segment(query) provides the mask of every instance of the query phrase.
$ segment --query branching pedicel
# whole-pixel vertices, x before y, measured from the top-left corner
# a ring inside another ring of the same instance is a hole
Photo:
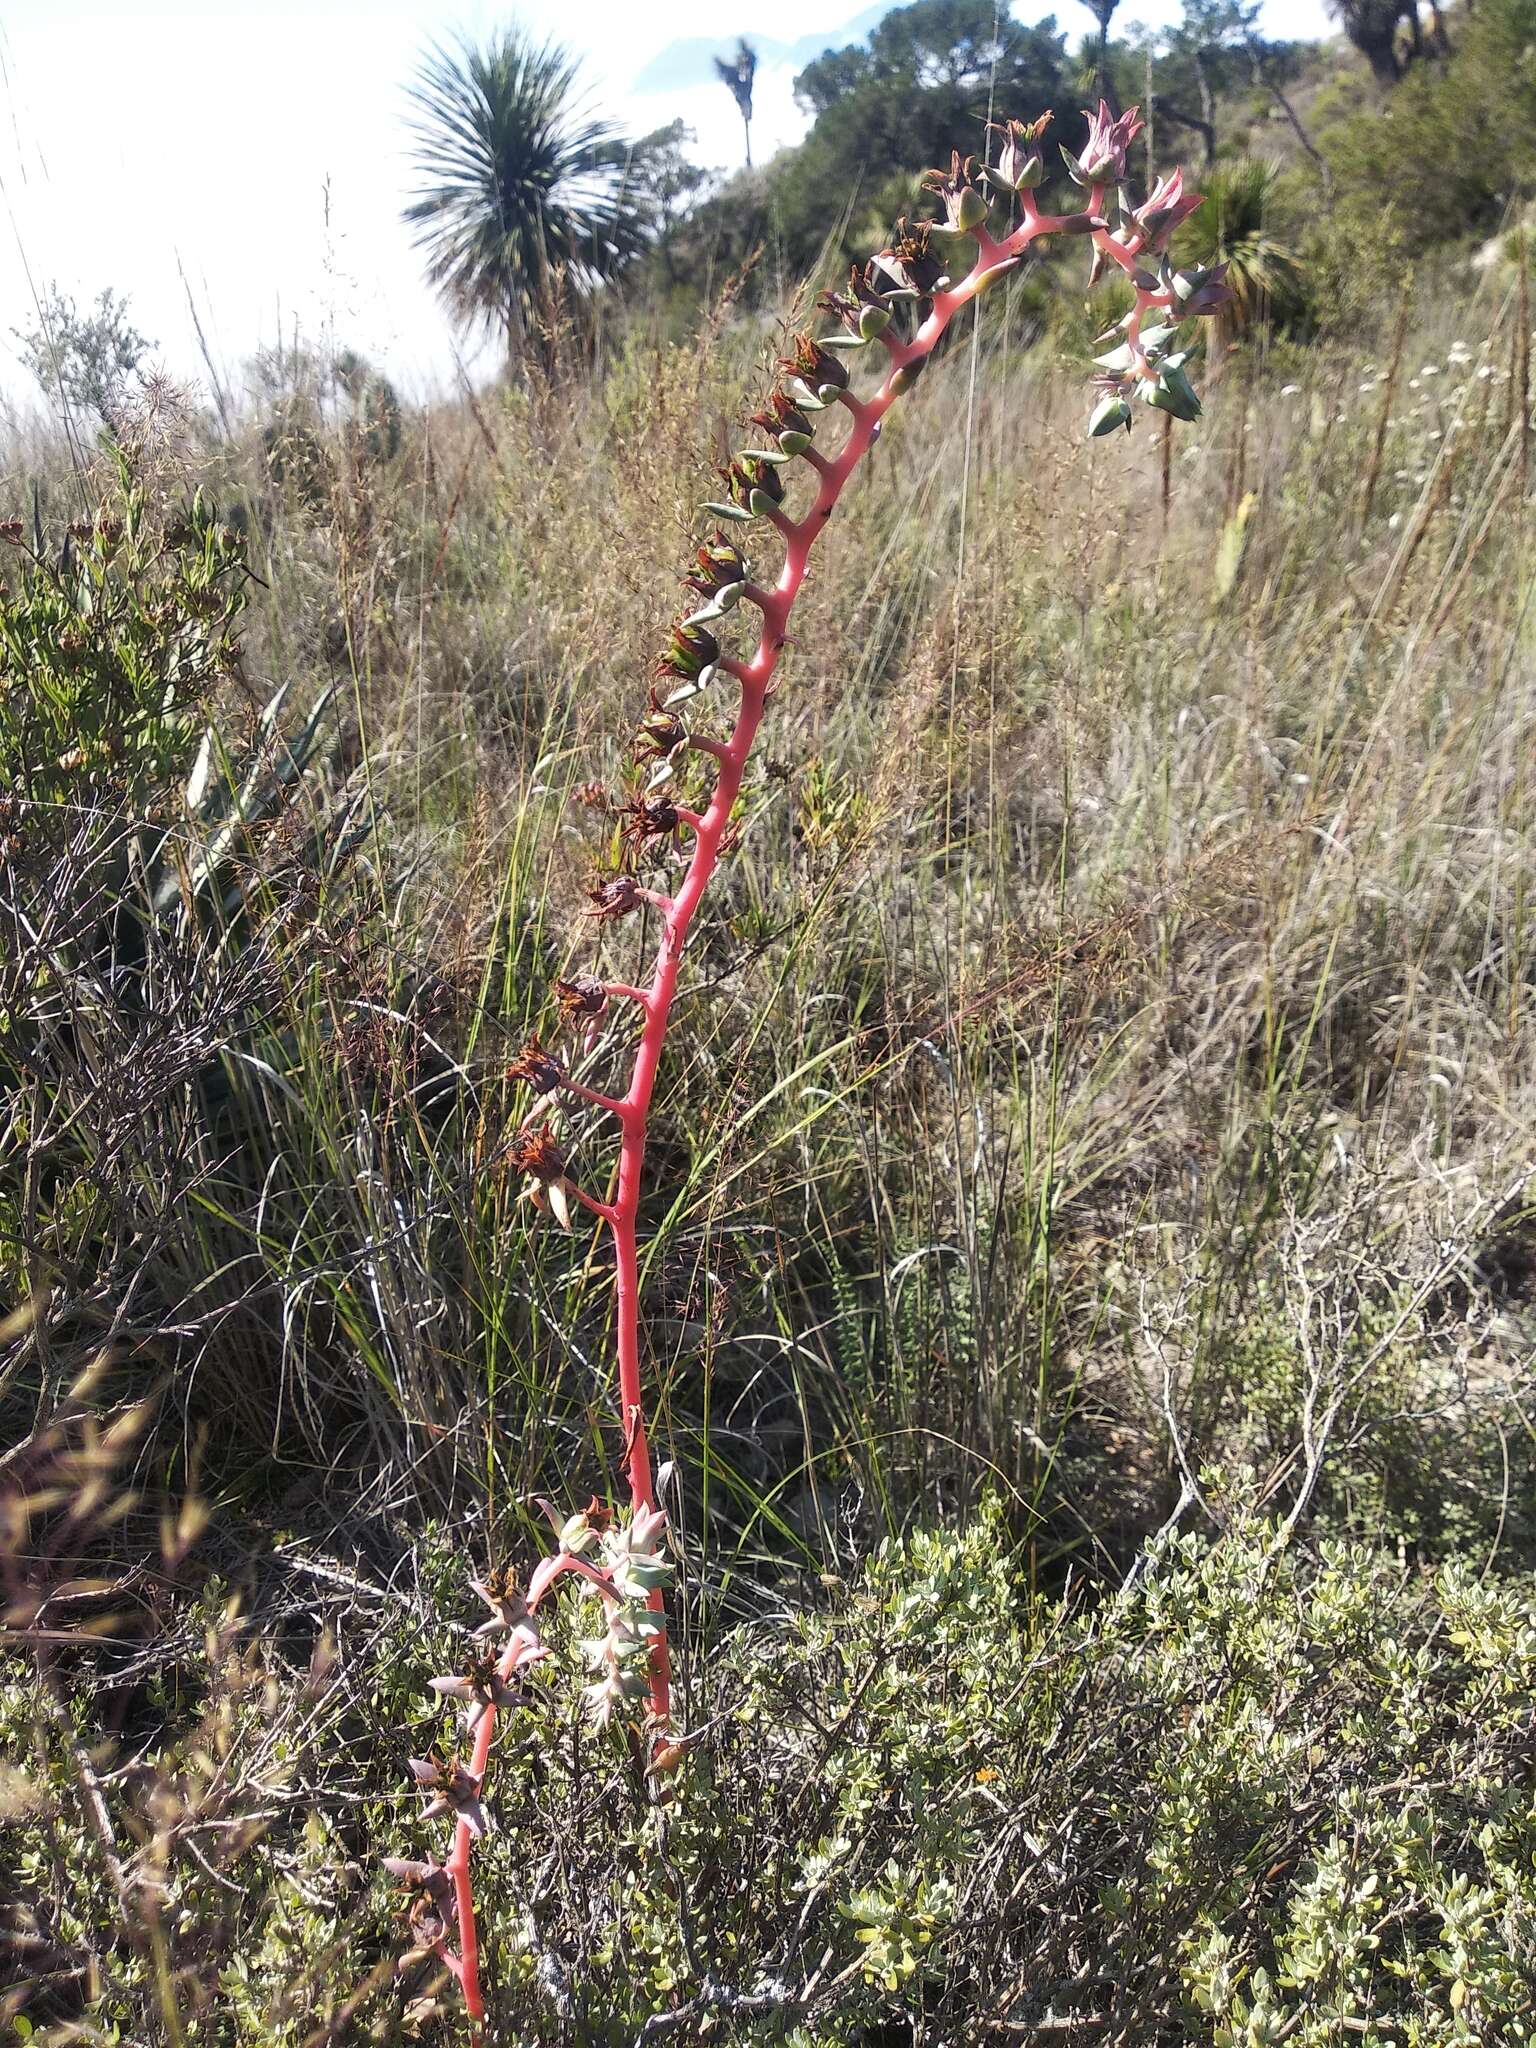
[[[556,983],[558,1009],[589,1050],[612,1003],[635,1003],[642,1024],[627,1090],[611,1097],[579,1083],[534,1039],[509,1071],[538,1095],[506,1155],[534,1205],[566,1228],[577,1205],[602,1220],[614,1242],[619,1401],[630,1498],[629,1520],[617,1524],[596,1504],[566,1519],[544,1501],[558,1544],[522,1589],[503,1571],[474,1583],[491,1616],[477,1632],[487,1648],[461,1672],[432,1680],[435,1693],[464,1703],[469,1756],[413,1758],[410,1769],[428,1801],[423,1818],[451,1818],[454,1841],[446,1863],[386,1858],[388,1869],[410,1885],[413,1954],[437,1954],[459,1981],[471,2016],[485,2014],[471,1876],[472,1845],[489,1825],[482,1796],[499,1713],[518,1699],[518,1676],[547,1654],[535,1618],[551,1590],[568,1578],[601,1606],[603,1629],[583,1646],[594,1674],[585,1694],[598,1724],[619,1724],[653,1793],[682,1761],[687,1739],[672,1727],[664,1600],[666,1520],[656,1501],[641,1385],[636,1229],[650,1105],[688,930],[718,860],[812,547],[891,406],[914,382],[953,317],[1049,234],[1091,237],[1094,277],[1113,264],[1132,282],[1135,302],[1099,358],[1091,435],[1131,426],[1134,398],[1184,420],[1200,412],[1176,339],[1182,321],[1211,312],[1228,297],[1224,268],[1174,271],[1165,252],[1173,230],[1200,202],[1175,171],[1137,207],[1122,189],[1128,147],[1141,129],[1136,108],[1114,119],[1101,102],[1080,158],[1062,151],[1087,203],[1071,216],[1042,216],[1033,195],[1043,176],[1038,144],[1049,120],[1002,124],[996,163],[981,169],[958,155],[924,182],[944,207],[942,219],[899,224],[894,243],[819,305],[846,330],[819,341],[800,334],[764,407],[751,418],[767,445],[741,452],[723,473],[727,496],[707,509],[724,523],[768,522],[783,541],[783,564],[771,588],[756,583],[744,553],[721,527],[700,548],[686,582],[702,606],[674,627],[635,745],[649,779],[620,811],[627,863],[662,841],[692,840],[692,856],[675,895],[652,891],[626,865],[590,890],[590,916],[605,923],[651,907],[663,926],[653,974],[646,988],[586,977]],[[612,1115],[621,1136],[614,1198],[602,1201],[575,1185],[548,1116],[567,1095]],[[691,730],[680,708],[724,676],[739,686],[738,720],[725,742]],[[691,752],[716,762],[714,790],[702,813],[676,802],[666,787]],[[762,614],[758,647],[746,661],[723,652],[714,630],[743,601]],[[877,342],[886,352],[884,381],[865,398],[853,393],[846,358]],[[816,474],[815,500],[798,518],[786,510],[786,467],[798,459]],[[831,455],[814,445],[820,416],[841,405],[850,418],[842,445]],[[978,251],[968,274],[952,283],[943,251],[967,237]],[[993,207],[1018,207],[1023,218],[999,238],[990,229]],[[916,309],[907,334],[899,314]]]

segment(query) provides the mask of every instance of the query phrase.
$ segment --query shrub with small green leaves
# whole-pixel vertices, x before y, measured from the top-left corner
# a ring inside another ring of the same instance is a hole
[[[167,519],[154,515],[143,490],[126,479],[116,503],[71,523],[56,548],[15,517],[0,526],[11,560],[0,568],[0,778],[12,806],[21,802],[29,836],[78,814],[82,802],[112,798],[130,804],[163,795],[187,756],[210,696],[236,670],[239,621],[247,600],[248,576],[242,540],[200,493],[185,512]]]
[[[1536,1587],[1456,1565],[1426,1577],[1363,1545],[1289,1545],[1268,1521],[1155,1545],[1136,1584],[1088,1606],[1031,1596],[1018,1578],[999,1513],[988,1509],[963,1533],[891,1541],[818,1612],[770,1610],[716,1638],[695,1705],[703,1734],[663,1804],[588,1729],[571,1682],[579,1670],[578,1623],[561,1624],[509,1725],[484,1795],[493,1830],[481,1847],[487,1996],[504,2039],[606,2044],[659,2039],[855,2044],[894,2024],[920,2043],[981,2039],[989,2019],[1024,2037],[1232,2044],[1372,2038],[1425,2048],[1530,2043],[1536,1960],[1536,1813],[1527,1764],[1536,1723]],[[465,2039],[467,2024],[429,1952],[399,1945],[399,1890],[371,1873],[377,1848],[401,1847],[399,1802],[359,1768],[344,1731],[399,1717],[391,1754],[435,1738],[412,1694],[424,1631],[407,1614],[315,1596],[319,1633],[308,1665],[215,1630],[216,1662],[161,1695],[172,1725],[123,1772],[101,1748],[83,1683],[72,1708],[123,1842],[159,1843],[153,1908],[187,2042],[300,2043],[350,2013],[360,2040]],[[51,1943],[48,1967],[12,2009],[59,2043],[66,2016],[133,2035],[155,1982],[84,1822],[67,1738],[45,1721],[44,1751],[0,1838],[0,1885]],[[451,1546],[433,1538],[420,1564],[423,1613],[458,1568]],[[13,1749],[36,1702],[19,1678],[6,1698]],[[84,1994],[79,1959],[116,1942],[118,1961]]]

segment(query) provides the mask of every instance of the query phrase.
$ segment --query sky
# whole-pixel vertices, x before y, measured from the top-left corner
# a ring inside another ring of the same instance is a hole
[[[261,347],[299,335],[317,347],[351,347],[388,370],[408,397],[421,398],[488,368],[455,333],[427,287],[400,212],[410,185],[405,84],[433,39],[482,34],[512,19],[578,55],[593,105],[638,135],[680,117],[695,131],[695,160],[725,170],[741,163],[741,122],[725,87],[697,78],[701,26],[727,54],[740,34],[764,42],[752,136],[757,161],[804,130],[790,84],[812,50],[863,38],[839,30],[869,23],[869,0],[717,0],[708,13],[635,0],[526,0],[427,5],[418,0],[307,0],[303,5],[251,0],[0,0],[0,405],[9,413],[32,402],[12,330],[34,325],[37,294],[54,284],[86,306],[106,286],[127,297],[133,324],[154,343],[153,359],[177,379],[205,385],[204,344],[230,389],[241,389],[240,367]],[[1271,35],[1327,34],[1321,0],[1267,0],[1262,24]],[[1030,21],[1051,10],[1073,42],[1095,25],[1086,7],[1069,0],[1050,7],[1024,3],[1014,10]],[[1152,22],[1177,15],[1176,0],[1124,0],[1124,17]]]

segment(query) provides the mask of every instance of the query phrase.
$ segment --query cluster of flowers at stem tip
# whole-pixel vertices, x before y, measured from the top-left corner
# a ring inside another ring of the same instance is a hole
[[[470,1582],[490,1612],[462,1669],[432,1679],[431,1694],[461,1711],[463,1740],[409,1760],[426,1819],[453,1823],[449,1860],[388,1858],[388,1869],[410,1887],[408,1954],[436,1954],[459,1979],[472,2016],[482,2015],[469,1852],[491,1824],[485,1782],[498,1716],[531,1698],[530,1675],[554,1654],[540,1627],[540,1607],[557,1586],[573,1586],[601,1623],[579,1634],[586,1709],[597,1726],[622,1732],[651,1797],[664,1802],[688,1742],[671,1728],[663,1590],[671,1576],[666,1515],[655,1505],[639,1386],[634,1230],[649,1081],[612,1096],[581,1077],[606,1044],[615,1003],[636,1006],[652,1073],[668,1017],[661,961],[681,949],[687,921],[674,898],[641,878],[693,846],[695,898],[728,840],[727,817],[818,525],[788,512],[788,477],[797,462],[815,474],[823,517],[877,432],[883,410],[915,380],[952,313],[1016,264],[1028,243],[1053,235],[1091,237],[1094,275],[1116,267],[1134,288],[1134,307],[1106,337],[1090,434],[1131,425],[1133,399],[1183,419],[1199,416],[1177,330],[1226,301],[1225,266],[1177,270],[1167,252],[1174,230],[1200,202],[1175,170],[1137,204],[1125,188],[1127,153],[1142,128],[1136,109],[1115,117],[1101,102],[1079,153],[1063,152],[1084,201],[1067,215],[1041,214],[1042,141],[1051,118],[993,125],[987,163],[957,154],[923,180],[938,215],[899,222],[889,245],[816,302],[835,331],[793,334],[772,387],[750,419],[755,439],[720,469],[721,494],[705,508],[712,522],[682,578],[687,597],[648,680],[647,703],[632,740],[633,772],[619,802],[593,786],[613,821],[613,856],[587,887],[587,920],[597,930],[653,908],[666,924],[656,980],[648,990],[586,972],[557,978],[551,992],[567,1056],[531,1036],[504,1070],[508,1084],[527,1092],[498,1160],[535,1213],[569,1232],[586,1215],[610,1228],[615,1241],[622,1425],[631,1496],[627,1515],[615,1516],[596,1501],[572,1516],[541,1500],[556,1544],[522,1588],[505,1568]],[[562,1119],[578,1107],[618,1121],[629,1167],[614,1198],[596,1197],[575,1178]],[[752,522],[765,522],[786,542],[785,567],[772,590],[758,584],[742,539]],[[727,740],[699,724],[699,707],[724,677],[742,687],[742,722]],[[743,605],[761,614],[761,641],[749,663],[721,643]],[[875,402],[855,395],[853,366],[871,348],[886,374]],[[686,802],[694,775],[712,765],[721,781],[703,812]],[[852,414],[852,432],[828,451],[817,439],[840,407]],[[951,277],[967,238],[978,253],[963,281]]]

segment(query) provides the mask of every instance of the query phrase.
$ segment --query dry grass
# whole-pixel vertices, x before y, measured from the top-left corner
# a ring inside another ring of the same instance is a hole
[[[1510,411],[1513,295],[1496,276],[1470,303],[1415,309],[1389,411],[1369,359],[1340,347],[1226,362],[1200,425],[1174,442],[1167,514],[1157,428],[1114,447],[1081,442],[1078,383],[1017,341],[1007,302],[926,376],[821,549],[732,860],[702,918],[655,1122],[645,1279],[662,1426],[682,1473],[685,1669],[734,1617],[771,1610],[788,1569],[847,1574],[880,1532],[957,1515],[996,1489],[1038,1585],[1120,1576],[1157,1526],[1228,1530],[1253,1513],[1366,1533],[1413,1556],[1526,1557],[1532,1314],[1533,942],[1531,518]],[[388,462],[327,430],[310,469],[269,475],[256,427],[233,448],[145,428],[160,491],[194,474],[245,514],[262,586],[222,725],[235,736],[280,682],[290,726],[330,688],[329,744],[241,853],[246,911],[235,930],[188,921],[150,938],[158,979],[147,1019],[106,989],[91,1039],[29,1042],[25,1121],[6,1142],[0,1245],[17,1298],[44,1289],[0,1382],[23,1442],[51,1426],[62,1387],[106,1346],[115,1403],[151,1374],[166,1389],[141,1452],[148,1483],[180,1490],[194,1443],[219,1568],[271,1593],[273,1555],[386,1582],[436,1515],[474,1560],[518,1543],[529,1491],[605,1492],[621,1448],[607,1431],[606,1280],[590,1242],[536,1239],[494,1163],[517,1103],[500,1070],[558,972],[592,952],[578,893],[611,828],[580,788],[616,778],[716,443],[773,338],[728,311],[700,345],[663,351],[632,335],[590,389],[491,396],[413,418]],[[7,922],[55,917],[4,990],[13,1029],[86,942],[66,914],[119,875],[99,842],[69,842],[46,877],[8,869]],[[575,1127],[582,1172],[603,1180],[601,1133]]]

